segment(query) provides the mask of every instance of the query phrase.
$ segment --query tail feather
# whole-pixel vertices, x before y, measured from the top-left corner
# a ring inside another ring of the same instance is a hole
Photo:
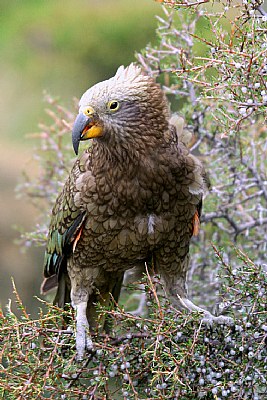
[[[65,304],[70,303],[71,303],[70,292],[71,289],[70,280],[67,272],[63,272],[59,278],[57,292],[53,303],[58,306],[64,309]]]
[[[45,278],[44,279],[41,285],[40,289],[40,293],[43,295],[47,294],[50,290],[52,290],[58,286],[58,279],[56,274],[53,275],[49,277]]]

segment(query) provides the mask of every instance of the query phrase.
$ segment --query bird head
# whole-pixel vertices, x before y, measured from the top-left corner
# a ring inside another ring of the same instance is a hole
[[[126,142],[130,147],[134,140],[146,140],[152,136],[161,137],[168,127],[169,111],[168,103],[163,92],[160,87],[153,78],[145,74],[140,67],[131,64],[127,67],[120,66],[117,71],[114,77],[95,85],[86,91],[81,98],[79,105],[79,113],[74,123],[72,134],[73,147],[76,154],[78,153],[79,144],[81,140],[86,140],[95,138],[103,143],[116,144]]]

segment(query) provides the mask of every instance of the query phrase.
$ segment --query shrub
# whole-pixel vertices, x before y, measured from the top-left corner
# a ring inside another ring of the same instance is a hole
[[[267,325],[266,321],[267,287],[265,258],[267,237],[266,137],[267,73],[267,16],[259,2],[243,0],[243,3],[225,2],[209,4],[205,1],[193,2],[166,1],[165,18],[159,18],[158,46],[148,46],[137,58],[149,74],[158,76],[178,113],[184,116],[187,129],[192,132],[191,150],[203,159],[210,177],[212,188],[204,203],[201,232],[192,249],[192,267],[189,275],[193,298],[210,309],[217,301],[220,312],[229,310],[235,317],[235,327],[203,326],[200,315],[179,313],[170,306],[158,288],[157,279],[148,275],[143,279],[149,311],[147,317],[138,317],[128,313],[120,304],[115,311],[99,309],[99,313],[108,313],[114,321],[114,333],[110,336],[97,335],[94,339],[95,347],[83,364],[76,364],[71,322],[69,329],[62,328],[64,312],[72,321],[72,311],[63,311],[46,303],[46,311],[41,311],[39,320],[31,320],[16,293],[21,316],[17,317],[9,304],[7,313],[1,317],[2,363],[0,389],[5,399],[41,398],[140,399],[144,398],[171,399],[266,399],[266,372],[267,362],[266,345]],[[35,181],[26,180],[20,188],[41,210],[42,217],[33,233],[24,233],[21,245],[44,244],[49,216],[43,213],[44,208],[49,211],[73,161],[73,156],[68,136],[75,112],[66,110],[47,97],[52,122],[50,126],[41,126],[40,146],[34,153],[41,172]]]

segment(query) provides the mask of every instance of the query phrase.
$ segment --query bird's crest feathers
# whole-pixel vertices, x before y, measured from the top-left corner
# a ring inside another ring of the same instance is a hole
[[[129,66],[125,67],[123,65],[119,67],[115,75],[109,79],[98,83],[93,86],[86,91],[81,98],[80,103],[80,107],[89,104],[94,100],[98,104],[100,103],[100,99],[105,99],[106,102],[105,96],[117,97],[121,97],[125,98],[126,95],[131,96],[139,95],[140,87],[145,87],[151,78],[142,71],[141,67],[140,67],[132,63]]]
[[[129,66],[125,67],[123,65],[119,67],[113,79],[119,82],[126,81],[124,80],[131,82],[139,78],[141,78],[142,81],[146,75],[145,75],[140,67],[132,63]]]

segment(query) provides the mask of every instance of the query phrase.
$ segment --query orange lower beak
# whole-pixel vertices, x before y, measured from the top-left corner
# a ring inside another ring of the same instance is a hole
[[[90,124],[86,126],[82,132],[80,140],[86,140],[97,137],[102,135],[103,129],[101,126],[93,123],[90,123]]]

